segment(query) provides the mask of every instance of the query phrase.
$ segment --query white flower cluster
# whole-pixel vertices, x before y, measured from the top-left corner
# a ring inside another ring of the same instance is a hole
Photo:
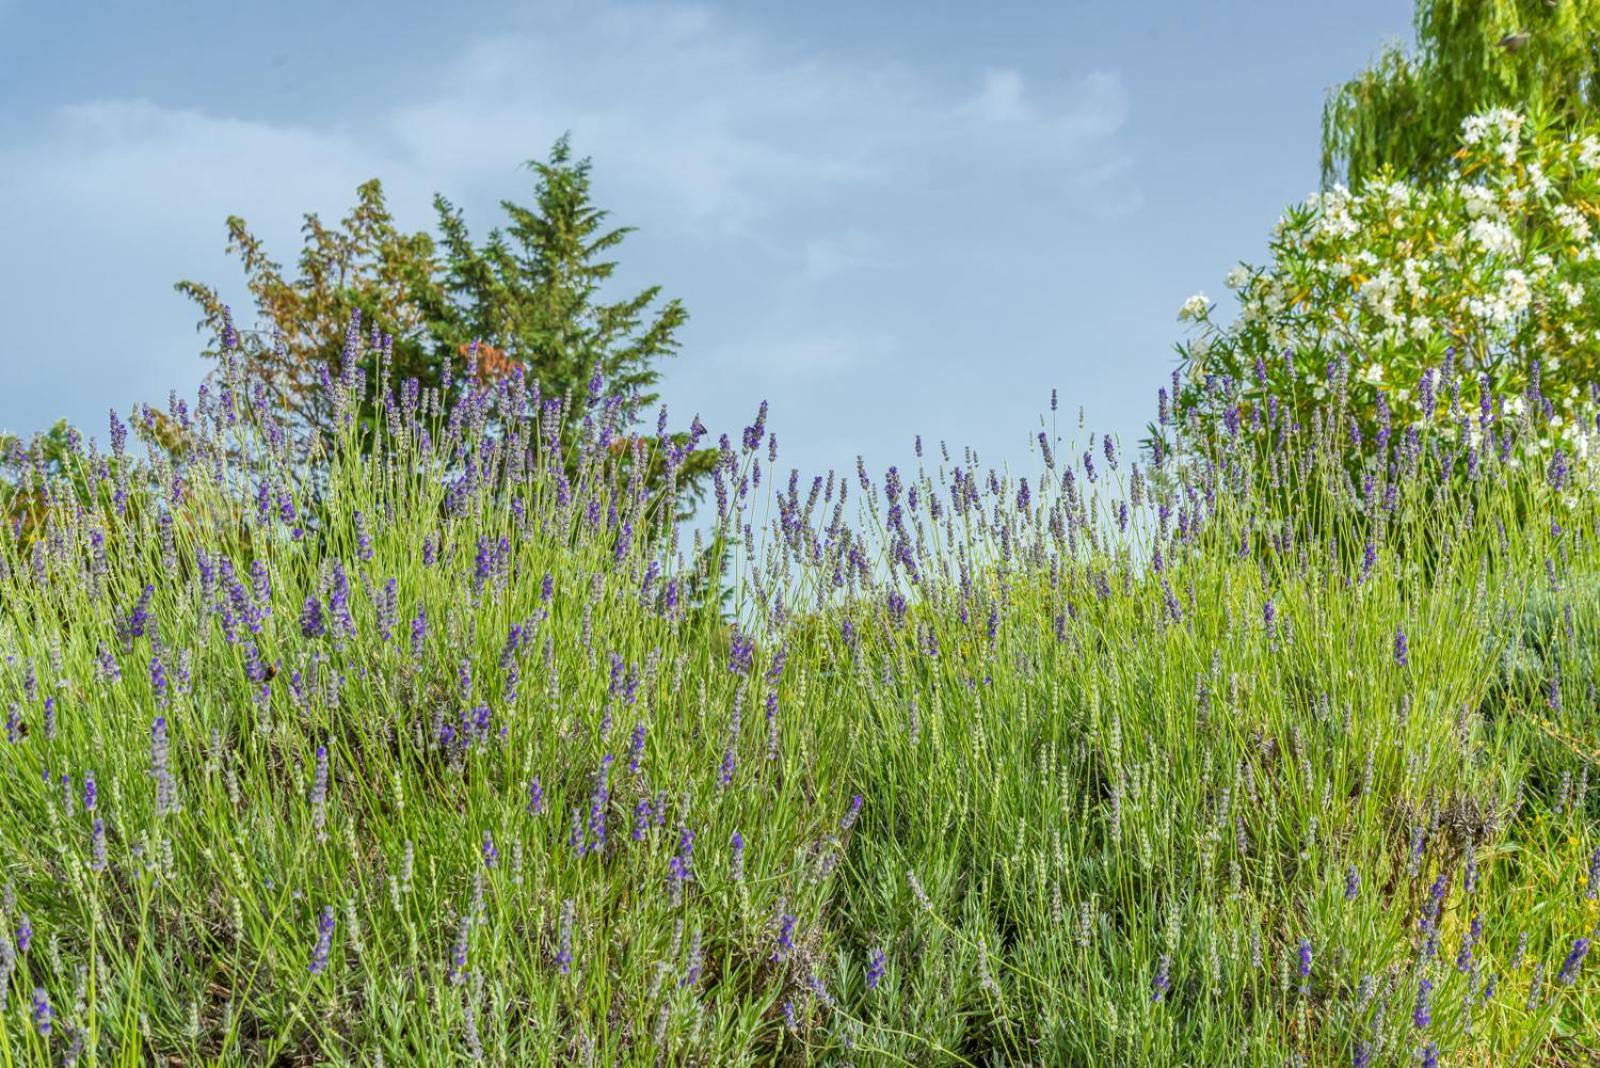
[[[1600,138],[1590,136],[1581,140],[1579,144],[1578,162],[1581,167],[1587,170],[1600,170]]]
[[[1464,381],[1476,383],[1479,372],[1493,373],[1496,392],[1509,398],[1524,390],[1533,360],[1541,364],[1544,394],[1555,405],[1555,417],[1545,422],[1557,437],[1593,431],[1593,418],[1576,418],[1589,398],[1568,384],[1600,379],[1600,303],[1589,298],[1600,288],[1600,136],[1531,135],[1520,114],[1496,108],[1468,118],[1461,127],[1462,150],[1452,178],[1430,186],[1376,180],[1352,190],[1338,184],[1287,210],[1274,229],[1267,266],[1236,265],[1224,279],[1239,301],[1239,317],[1225,328],[1211,321],[1211,302],[1201,293],[1184,302],[1178,319],[1196,324],[1187,352],[1195,374],[1217,370],[1246,381],[1257,359],[1294,352],[1296,380],[1309,368],[1320,382],[1328,360],[1340,353],[1352,359],[1351,380],[1366,389],[1383,391],[1398,413],[1420,394],[1420,377],[1452,347]]]
[[[1473,220],[1469,228],[1469,237],[1486,252],[1515,257],[1519,251],[1517,237],[1508,224],[1502,219],[1480,217]]]
[[[1503,107],[1468,117],[1462,124],[1462,142],[1468,146],[1483,145],[1489,150],[1498,154],[1506,166],[1515,164],[1520,145],[1523,117],[1515,112]]]
[[[1210,307],[1210,302],[1204,293],[1196,293],[1187,299],[1180,308],[1178,315],[1179,321],[1199,321],[1204,319]]]

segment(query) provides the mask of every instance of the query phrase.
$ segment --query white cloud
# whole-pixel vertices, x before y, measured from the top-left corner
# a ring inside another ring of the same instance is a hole
[[[177,279],[225,280],[242,299],[238,267],[223,254],[225,216],[243,214],[274,255],[292,268],[303,210],[341,217],[361,180],[381,176],[402,226],[429,226],[434,189],[468,204],[522,194],[527,187],[516,167],[570,128],[577,152],[595,157],[602,202],[661,237],[763,256],[800,285],[886,264],[891,258],[860,218],[830,222],[837,209],[930,187],[949,164],[1041,171],[1077,193],[1090,211],[1126,199],[1125,158],[1115,144],[1128,107],[1117,76],[1093,72],[1042,90],[1014,70],[989,71],[977,93],[953,91],[926,73],[896,65],[797,56],[781,41],[742,30],[702,7],[574,6],[480,41],[384,113],[350,125],[279,125],[132,100],[97,100],[59,109],[24,142],[0,145],[0,227],[13,254],[0,257],[0,272],[23,308],[39,313],[17,343],[97,355],[96,386],[121,404],[197,377],[192,311],[170,289]],[[829,338],[791,343],[778,357],[796,373],[828,373],[884,341]],[[60,396],[42,366],[22,373],[25,395]],[[469,223],[488,226],[482,212],[468,211]]]
[[[1022,75],[1013,69],[989,70],[985,75],[984,86],[978,95],[961,106],[960,112],[982,123],[1011,124],[1028,121],[1031,117],[1030,110],[1024,100]]]

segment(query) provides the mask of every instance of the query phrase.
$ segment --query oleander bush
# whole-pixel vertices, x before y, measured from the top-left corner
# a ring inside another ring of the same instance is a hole
[[[1466,119],[1449,176],[1441,182],[1413,183],[1386,171],[1360,181],[1353,191],[1337,185],[1288,209],[1273,231],[1266,266],[1236,266],[1226,281],[1237,293],[1237,316],[1226,324],[1213,320],[1213,303],[1196,293],[1179,312],[1194,328],[1181,349],[1186,378],[1178,383],[1177,406],[1216,417],[1206,386],[1217,377],[1230,381],[1247,414],[1272,402],[1286,406],[1302,422],[1318,409],[1332,410],[1354,456],[1371,455],[1374,439],[1394,426],[1416,427],[1423,435],[1482,437],[1490,405],[1516,413],[1537,403],[1538,431],[1530,440],[1547,461],[1552,450],[1585,453],[1595,444],[1596,424],[1584,416],[1600,374],[1600,129],[1540,125],[1518,112],[1499,108]]]

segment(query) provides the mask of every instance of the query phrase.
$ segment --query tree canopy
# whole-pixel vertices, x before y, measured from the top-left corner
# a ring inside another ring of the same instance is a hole
[[[1418,0],[1415,15],[1416,45],[1409,51],[1397,42],[1385,46],[1369,68],[1330,93],[1322,118],[1322,173],[1325,187],[1340,182],[1352,186],[1389,168],[1398,176],[1428,182],[1445,176],[1465,118],[1498,106],[1525,112],[1536,125],[1577,126],[1600,110],[1600,0]]]
[[[618,266],[610,255],[633,229],[607,226],[608,213],[591,202],[590,160],[574,158],[567,136],[560,138],[545,160],[528,161],[535,180],[531,205],[503,200],[507,222],[475,244],[461,210],[440,194],[434,197],[439,235],[397,227],[377,178],[358,187],[356,205],[336,228],[307,213],[297,273],[290,276],[237,215],[227,219],[228,250],[240,259],[262,328],[241,332],[216,286],[185,280],[175,286],[202,309],[199,328],[210,335],[210,358],[234,350],[248,380],[268,393],[298,430],[314,436],[329,429],[333,400],[325,382],[338,374],[345,352],[370,352],[376,347],[351,344],[352,322],[378,339],[389,377],[450,393],[462,384],[455,374],[465,367],[480,383],[514,372],[524,373],[546,398],[570,394],[579,405],[592,403],[585,386],[598,369],[612,395],[623,397],[635,414],[657,403],[658,360],[675,354],[687,312],[678,300],[661,300],[659,285],[613,301],[602,295]],[[695,499],[715,453],[699,449],[678,464],[674,479],[687,500]]]

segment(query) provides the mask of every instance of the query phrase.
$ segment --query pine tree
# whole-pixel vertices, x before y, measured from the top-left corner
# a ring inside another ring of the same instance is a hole
[[[176,288],[199,304],[212,358],[234,348],[247,380],[265,389],[303,434],[315,438],[331,428],[332,405],[325,379],[338,373],[355,319],[364,332],[390,339],[386,357],[391,381],[413,378],[449,397],[464,383],[455,374],[470,364],[480,381],[520,368],[546,397],[570,394],[580,406],[587,402],[588,383],[598,367],[608,394],[626,397],[629,420],[657,403],[658,360],[675,354],[687,313],[676,299],[659,304],[658,285],[613,303],[600,299],[618,264],[607,257],[633,229],[605,227],[608,213],[592,204],[589,159],[574,160],[568,138],[562,137],[545,160],[528,162],[536,178],[532,206],[501,201],[509,223],[491,231],[482,246],[474,245],[462,213],[440,194],[435,197],[439,235],[403,232],[395,224],[376,178],[359,187],[357,205],[337,228],[329,229],[313,213],[305,216],[298,275],[290,279],[239,217],[228,218],[229,252],[239,256],[264,330],[239,331],[215,287],[184,280]],[[676,471],[674,488],[681,515],[699,498],[716,452],[705,448],[689,454]],[[661,489],[665,466],[657,450],[646,473],[647,485]]]
[[[640,410],[652,406],[659,398],[652,390],[660,378],[655,362],[677,352],[676,333],[688,318],[680,301],[671,300],[652,312],[661,290],[657,285],[616,303],[600,303],[599,292],[616,271],[617,262],[603,258],[632,232],[632,227],[605,228],[608,214],[591,203],[588,159],[573,161],[566,136],[555,143],[547,162],[529,161],[537,177],[533,208],[502,200],[510,224],[492,231],[482,249],[474,247],[460,212],[441,196],[435,198],[444,256],[445,317],[433,326],[440,339],[455,348],[477,339],[530,368],[546,394],[581,393],[598,365],[610,390],[632,397]]]

